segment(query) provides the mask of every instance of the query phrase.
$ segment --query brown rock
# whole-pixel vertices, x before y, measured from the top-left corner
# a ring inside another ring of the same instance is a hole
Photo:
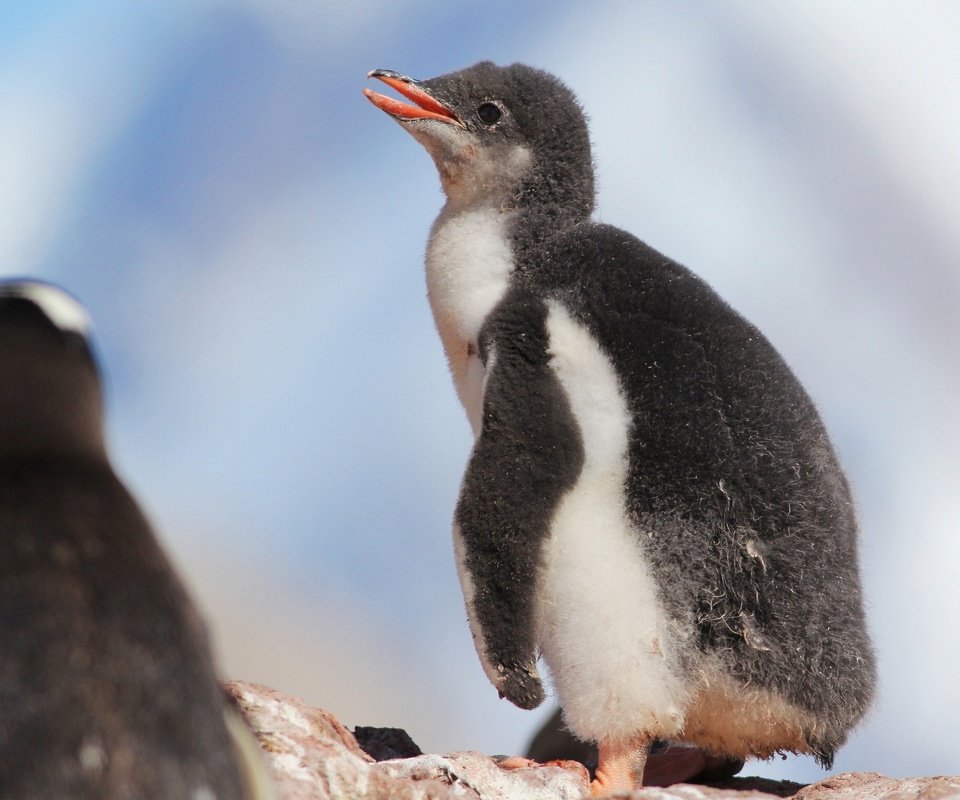
[[[944,777],[909,779],[894,779],[875,773],[843,773],[801,788],[790,796],[793,800],[960,800],[960,777]],[[769,800],[780,795],[754,789],[743,791],[749,783],[757,779],[733,779],[722,788],[687,785],[683,784],[669,787],[644,789],[630,796],[630,800]]]
[[[345,786],[358,787],[367,785],[370,759],[359,747],[348,730],[328,712],[308,707],[298,700],[262,686],[239,682],[225,683],[226,691],[235,701],[261,745],[280,800],[323,800],[345,796],[342,791]],[[357,798],[378,796],[355,794]]]
[[[441,755],[430,754],[376,761],[361,748],[352,733],[328,712],[307,707],[299,700],[255,684],[234,682],[225,684],[260,743],[277,790],[277,800],[489,800],[579,800],[589,794],[585,770],[572,763],[567,767],[534,765],[504,770],[489,756],[470,752]],[[960,800],[960,777],[893,779],[874,773],[844,773],[804,787],[785,781],[772,781],[756,778],[733,778],[716,787],[684,784],[661,788],[649,787],[632,794],[629,800],[774,800],[783,796],[798,800]],[[397,752],[418,752],[418,748],[403,731],[388,729],[362,729],[364,741],[382,757]]]
[[[392,777],[417,782],[425,780],[439,781],[450,786],[450,797],[490,800],[497,798],[532,800],[581,800],[588,791],[586,779],[580,772],[553,766],[537,766],[511,770],[502,769],[488,756],[473,752],[462,752],[445,755],[429,755],[383,762],[377,765]]]
[[[358,757],[367,761],[372,761],[359,746],[351,732],[331,714],[325,710],[308,707],[298,699],[259,684],[237,681],[224,683],[225,690],[244,715],[254,732],[269,752],[275,739],[309,736],[302,741],[311,743],[324,742],[341,745]],[[270,722],[266,729],[260,730],[254,722]]]
[[[736,777],[717,782],[711,782],[711,786],[722,789],[734,790],[742,792],[753,791],[766,795],[771,795],[778,798],[792,798],[799,790],[803,789],[805,785],[787,780],[775,780],[754,776],[749,777]]]
[[[771,800],[776,796],[755,790],[743,791],[688,784],[679,784],[669,787],[652,787],[641,790],[630,795],[630,800]]]
[[[900,779],[890,778],[877,773],[842,773],[803,788],[794,796],[794,800],[949,800],[960,800],[960,777],[937,777]]]
[[[241,682],[225,683],[226,691],[236,702],[261,745],[280,800],[464,800],[491,800],[496,797],[517,800],[579,800],[587,791],[586,781],[579,772],[553,767],[536,767],[504,771],[490,758],[477,753],[458,753],[446,755],[427,755],[376,762],[361,749],[352,734],[328,712],[307,707],[300,701],[265,687]]]

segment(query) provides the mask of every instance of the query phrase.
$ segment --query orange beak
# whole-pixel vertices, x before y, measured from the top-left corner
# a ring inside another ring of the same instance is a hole
[[[425,91],[412,79],[390,70],[376,69],[368,73],[368,77],[378,78],[416,105],[411,105],[375,92],[367,88],[363,90],[365,96],[377,107],[401,121],[411,121],[425,119],[434,119],[464,127],[462,121],[449,109]]]

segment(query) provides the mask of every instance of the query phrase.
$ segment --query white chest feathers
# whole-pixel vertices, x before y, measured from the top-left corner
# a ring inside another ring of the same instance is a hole
[[[538,639],[571,731],[590,741],[626,739],[641,731],[674,736],[682,726],[687,692],[674,662],[674,643],[667,618],[659,601],[655,583],[626,510],[625,490],[628,470],[628,442],[632,418],[614,366],[590,332],[557,301],[548,301],[547,331],[549,339],[550,364],[565,393],[582,440],[585,459],[576,483],[563,497],[552,515],[549,537],[544,544],[538,582],[536,609]]]
[[[476,435],[480,429],[484,375],[484,369],[479,357],[477,339],[485,319],[505,294],[513,265],[513,255],[507,235],[508,213],[491,206],[465,210],[453,210],[447,205],[434,224],[427,249],[426,270],[429,301],[459,397]]]

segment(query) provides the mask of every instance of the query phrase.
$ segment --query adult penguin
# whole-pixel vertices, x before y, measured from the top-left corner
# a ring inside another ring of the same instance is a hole
[[[102,386],[88,336],[90,326],[86,311],[69,295],[48,283],[0,282],[0,729],[0,798],[14,800],[261,800],[272,795],[255,743],[218,685],[204,626],[138,506],[113,471],[104,442]]]

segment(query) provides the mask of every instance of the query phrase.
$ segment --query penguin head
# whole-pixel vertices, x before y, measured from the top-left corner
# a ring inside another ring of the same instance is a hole
[[[52,285],[34,281],[0,281],[0,457],[19,456],[59,456],[100,457],[104,454],[102,388],[89,338],[90,320],[83,306],[66,292]]]
[[[507,207],[542,209],[586,219],[594,208],[594,175],[586,117],[572,92],[553,75],[521,64],[500,67],[488,61],[421,82],[392,71],[379,69],[369,72],[415,104],[411,105],[365,88],[364,93],[372,103],[392,116],[428,150],[438,168],[445,193],[452,204],[464,206],[488,202]]]

